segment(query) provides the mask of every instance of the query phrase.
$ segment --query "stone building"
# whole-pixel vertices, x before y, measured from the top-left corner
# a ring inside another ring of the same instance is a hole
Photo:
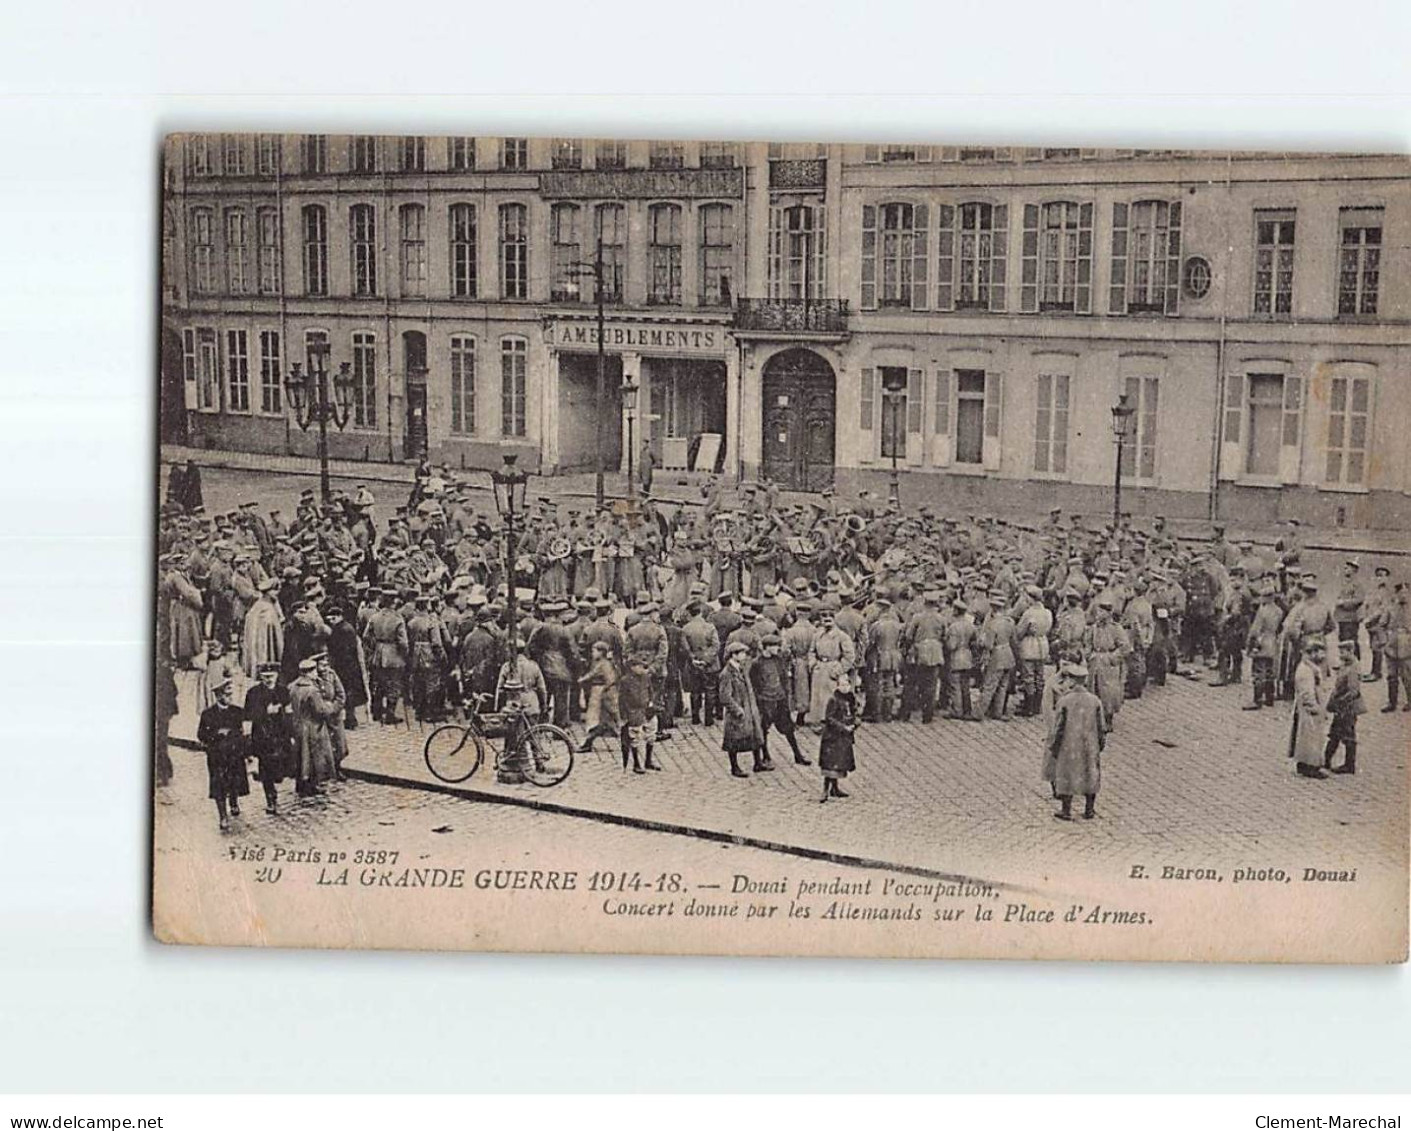
[[[603,244],[606,462],[621,462],[627,418],[660,464],[769,475],[791,489],[887,489],[894,465],[904,499],[961,509],[1110,508],[1115,461],[1111,409],[1124,394],[1134,413],[1123,461],[1124,496],[1133,511],[1262,523],[1290,516],[1325,525],[1404,526],[1411,517],[1411,457],[1400,433],[1411,416],[1411,181],[1404,157],[1110,150],[295,136],[189,135],[169,141],[164,216],[164,438],[269,452],[312,451],[281,399],[280,375],[321,334],[354,375],[354,422],[332,442],[334,455],[489,467],[507,445],[546,473],[593,467],[597,440],[597,313],[591,272]],[[639,388],[635,411],[623,411],[623,383]]]

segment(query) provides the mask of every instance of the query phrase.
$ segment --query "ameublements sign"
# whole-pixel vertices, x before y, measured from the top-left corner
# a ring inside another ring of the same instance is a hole
[[[631,351],[636,352],[720,356],[724,354],[727,343],[723,325],[628,323],[614,322],[605,325],[603,335],[603,349],[615,352]],[[545,323],[545,340],[550,347],[568,349],[596,349],[598,345],[598,327],[595,321],[552,320]]]

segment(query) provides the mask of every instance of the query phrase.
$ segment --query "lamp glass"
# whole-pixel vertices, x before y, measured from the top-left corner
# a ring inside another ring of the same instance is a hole
[[[302,372],[302,365],[296,362],[291,365],[290,373],[285,377],[285,386],[288,397],[297,413],[302,413],[304,408],[306,393],[306,378]]]
[[[355,382],[351,372],[350,362],[343,362],[334,380],[334,393],[337,406],[340,412],[346,413],[350,410]]]
[[[634,412],[637,407],[639,387],[636,383],[630,381],[623,384],[621,388],[624,408],[629,412]]]

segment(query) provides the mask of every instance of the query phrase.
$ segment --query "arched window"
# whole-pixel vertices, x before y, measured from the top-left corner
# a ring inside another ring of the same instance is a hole
[[[593,299],[592,295],[576,285],[573,266],[581,260],[580,209],[577,204],[561,203],[554,206],[551,215],[551,232],[553,265],[552,300],[557,301],[571,301],[576,298]]]
[[[500,230],[500,280],[502,297],[508,299],[527,299],[528,261],[528,238],[527,207],[521,204],[506,204],[499,207]]]
[[[619,303],[623,300],[625,276],[627,231],[625,207],[619,204],[600,204],[594,209],[595,239],[601,242],[602,252],[602,267],[603,301],[610,303]]]
[[[273,208],[262,208],[257,211],[258,261],[258,286],[261,294],[278,294],[281,288],[279,212]]]
[[[241,208],[226,209],[225,220],[226,267],[228,293],[235,295],[245,294],[249,290],[247,213]]]
[[[426,295],[427,267],[425,232],[425,208],[418,204],[404,204],[399,210],[401,246],[401,283],[403,295],[417,297]]]
[[[863,207],[862,302],[863,307],[900,307],[921,309],[927,306],[927,237],[928,209],[926,205],[895,202]]]
[[[1181,203],[1148,200],[1133,203],[1117,202],[1113,205],[1112,267],[1109,297],[1110,313],[1177,313],[1179,289]]]
[[[477,224],[475,207],[468,203],[454,203],[449,208],[449,223],[451,287],[451,296],[457,298],[476,298],[478,281],[477,260]]]
[[[699,214],[699,276],[698,301],[703,306],[729,306],[733,292],[733,280],[735,225],[732,206],[725,204],[708,204],[701,208]]]
[[[214,218],[211,208],[195,208],[190,212],[191,258],[191,290],[197,294],[210,294],[215,292],[215,255],[213,226]]]
[[[349,222],[353,296],[360,297],[375,296],[377,292],[376,219],[374,207],[369,204],[352,205],[349,214]]]
[[[1025,311],[1064,311],[1088,314],[1091,310],[1092,245],[1092,204],[1068,201],[1024,205],[1024,225],[1022,251],[1021,309]]]
[[[304,205],[302,213],[303,257],[305,293],[311,296],[322,296],[328,294],[328,254],[326,209],[321,205]]]
[[[800,203],[785,207],[779,205],[771,209],[768,253],[768,294],[770,298],[801,299],[819,299],[825,294],[826,272],[824,210],[820,204]]]
[[[681,270],[682,258],[681,235],[681,206],[674,204],[657,204],[650,208],[650,283],[648,302],[653,305],[681,305]]]
[[[937,308],[943,309],[1004,311],[1005,307],[1006,259],[1008,235],[1008,207],[984,202],[965,202],[958,206],[942,205],[936,210],[939,246],[937,272]]]

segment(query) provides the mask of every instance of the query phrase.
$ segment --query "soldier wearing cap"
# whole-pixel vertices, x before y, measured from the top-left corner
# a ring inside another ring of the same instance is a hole
[[[1055,798],[1060,801],[1060,810],[1053,815],[1064,822],[1072,820],[1072,799],[1080,793],[1085,798],[1084,820],[1096,817],[1095,802],[1101,784],[1100,757],[1110,725],[1106,719],[1102,701],[1087,688],[1088,669],[1080,663],[1069,661],[1060,665],[1058,687],[1045,746],[1044,779],[1050,782]]]
[[[1367,595],[1365,588],[1359,579],[1360,561],[1355,557],[1349,557],[1343,564],[1343,580],[1333,608],[1339,641],[1349,640],[1353,642],[1355,659],[1361,660],[1359,632]]]
[[[402,720],[395,712],[405,693],[404,683],[410,648],[407,624],[397,607],[399,593],[393,586],[382,589],[378,609],[369,619],[363,642],[365,654],[369,657],[371,706],[372,717],[383,724],[399,724]]]
[[[1301,657],[1294,674],[1293,712],[1288,745],[1289,756],[1295,759],[1297,773],[1303,777],[1320,779],[1326,776],[1323,769],[1327,728],[1327,705],[1329,690],[1324,672],[1325,641],[1322,635],[1308,637],[1303,643]]]
[[[991,610],[979,630],[977,642],[980,654],[981,691],[977,718],[983,722],[988,718],[1010,721],[1011,717],[1008,704],[1008,695],[1016,660],[1014,649],[1015,621],[1007,610],[1004,596],[997,592],[990,595]]]
[[[703,616],[703,605],[698,601],[690,601],[687,607],[689,618],[681,629],[682,642],[687,658],[685,686],[691,701],[691,718],[693,724],[713,725],[720,707],[718,698],[719,676],[721,668],[721,645],[716,627]]]
[[[1371,665],[1369,673],[1363,677],[1364,681],[1375,682],[1383,676],[1384,654],[1387,641],[1387,630],[1395,603],[1394,594],[1390,585],[1390,570],[1384,564],[1374,567],[1374,584],[1364,606],[1364,624],[1367,631],[1371,656]]]
[[[1382,709],[1383,714],[1396,711],[1399,690],[1405,693],[1404,711],[1411,711],[1411,589],[1404,580],[1395,584],[1395,599],[1387,618],[1385,654],[1388,702]]]
[[[782,638],[776,633],[769,633],[760,640],[760,655],[749,664],[748,671],[750,683],[755,695],[761,721],[763,761],[772,765],[767,740],[770,727],[775,728],[784,736],[798,765],[811,765],[810,761],[802,753],[798,745],[793,718],[794,705],[791,696],[792,681],[789,661],[782,653]]]
[[[239,799],[250,792],[245,762],[244,716],[241,709],[232,704],[233,683],[228,677],[212,685],[213,702],[201,712],[197,732],[197,740],[206,753],[209,783],[207,796],[215,802],[221,831],[230,829],[230,817],[240,815]]]
[[[1274,707],[1276,684],[1276,670],[1280,652],[1279,636],[1284,614],[1277,604],[1274,579],[1266,577],[1260,586],[1258,607],[1250,621],[1246,636],[1246,645],[1251,657],[1251,678],[1253,686],[1253,702],[1245,707],[1246,710],[1257,710],[1262,706]]]
[[[749,777],[739,764],[739,755],[748,752],[753,754],[753,769],[755,773],[772,771],[775,767],[765,757],[764,736],[758,704],[749,680],[746,666],[749,649],[744,643],[736,642],[725,648],[725,662],[718,675],[718,694],[724,725],[721,745],[729,760],[731,774],[735,777]]]

